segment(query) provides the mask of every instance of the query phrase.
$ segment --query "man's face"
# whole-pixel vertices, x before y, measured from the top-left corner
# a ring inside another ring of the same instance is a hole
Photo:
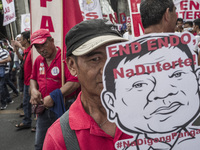
[[[82,92],[84,92],[84,95],[96,96],[100,98],[100,94],[103,88],[102,79],[102,71],[107,57],[106,56],[106,46],[104,45],[91,52],[90,53],[83,56],[78,56],[74,67],[80,83]],[[82,97],[82,99],[86,98],[87,100],[87,97]]]
[[[130,32],[131,32],[131,24],[129,24],[131,23],[127,24],[127,31]]]
[[[19,41],[22,46],[25,47],[25,46],[27,42],[27,40],[22,36],[21,35],[20,41]]]
[[[177,26],[180,28],[182,28],[183,24],[183,22],[181,21],[177,21]]]
[[[47,39],[45,43],[41,44],[34,44],[35,47],[38,52],[41,56],[45,58],[49,58],[53,57],[53,55],[56,49],[55,48],[54,41],[52,37],[51,39]]]
[[[197,27],[198,27],[194,22],[193,25],[193,31],[196,32],[197,32]]]
[[[133,131],[144,132],[167,132],[175,130],[189,122],[191,118],[195,116],[198,111],[199,107],[199,96],[198,94],[199,90],[196,76],[191,67],[192,66],[182,67],[181,68],[178,64],[174,69],[164,70],[151,74],[145,73],[142,75],[135,75],[129,78],[119,78],[115,80],[116,84],[116,99],[114,103],[115,111],[118,115],[118,119],[119,119],[123,126]],[[163,48],[156,51],[151,54],[147,54],[139,58],[134,59],[125,63],[121,62],[117,69],[118,71],[121,66],[125,70],[129,69],[134,68],[135,65],[139,65],[144,64],[145,67],[155,65],[158,61],[161,64],[168,62],[169,63],[178,60],[182,55],[181,59],[184,60],[188,58],[186,54],[177,48],[171,48],[169,49]],[[149,70],[152,70],[151,66]]]
[[[184,28],[190,28],[190,25],[188,24],[184,24]]]

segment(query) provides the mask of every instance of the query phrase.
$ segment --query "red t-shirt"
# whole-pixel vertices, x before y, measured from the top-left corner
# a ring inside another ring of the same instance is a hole
[[[98,125],[91,116],[86,113],[82,105],[80,97],[81,97],[81,93],[80,91],[79,95],[76,100],[71,106],[69,110],[69,123],[72,130],[75,130],[76,135],[78,140],[79,146],[81,150],[94,150],[98,149],[107,150],[115,150],[114,146],[117,141],[120,140],[133,138],[133,137],[126,134],[117,128],[116,129],[115,137],[114,138],[104,132]],[[61,128],[60,123],[60,119],[59,119],[48,129],[43,146],[43,150],[66,150],[66,148]]]
[[[26,85],[30,85],[30,81],[32,69],[32,65],[31,50],[31,46],[29,47],[28,48],[24,50],[24,55],[23,60],[25,60],[24,65],[24,84]],[[26,61],[25,59],[26,57]]]
[[[34,63],[32,73],[31,79],[36,80],[39,86],[39,90],[41,93],[43,98],[49,95],[52,91],[56,89],[61,88],[62,84],[61,79],[61,52],[60,48],[57,47],[58,49],[55,59],[51,62],[50,66],[47,65],[45,58],[41,56],[41,55],[37,57]],[[66,62],[64,65],[65,71],[64,76],[65,74],[65,82],[71,81],[72,82],[78,82],[78,81],[77,77],[72,76],[67,67]]]

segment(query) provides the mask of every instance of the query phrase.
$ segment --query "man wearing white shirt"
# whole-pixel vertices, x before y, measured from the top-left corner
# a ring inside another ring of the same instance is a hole
[[[134,40],[134,35],[132,34],[131,25],[130,23],[127,23],[127,32],[126,32],[123,34],[123,38],[130,40]]]

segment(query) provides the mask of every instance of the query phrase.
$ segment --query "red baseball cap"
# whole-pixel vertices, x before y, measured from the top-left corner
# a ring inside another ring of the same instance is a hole
[[[35,44],[42,44],[46,42],[47,37],[51,37],[50,32],[46,29],[40,29],[36,31],[32,34],[30,40],[31,38],[31,46],[33,46]]]

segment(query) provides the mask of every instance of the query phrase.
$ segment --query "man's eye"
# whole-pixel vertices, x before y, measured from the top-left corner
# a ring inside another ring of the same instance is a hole
[[[144,85],[148,85],[145,83],[136,83],[135,85],[134,83],[132,87],[135,88],[140,88],[144,86]]]
[[[174,78],[172,77],[177,78],[181,77],[184,72],[177,72],[173,73],[170,77],[170,78]]]
[[[100,57],[96,57],[90,60],[94,61],[99,61],[100,59]]]

